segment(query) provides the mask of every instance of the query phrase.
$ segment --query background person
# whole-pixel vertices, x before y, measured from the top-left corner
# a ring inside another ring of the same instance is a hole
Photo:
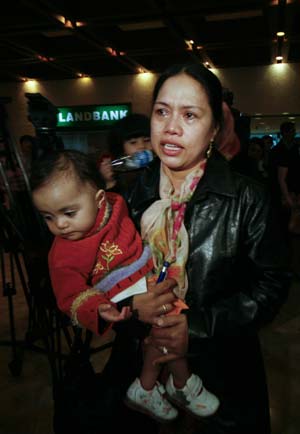
[[[257,330],[273,319],[286,299],[290,282],[285,245],[278,226],[271,211],[269,197],[264,187],[252,180],[232,171],[226,159],[213,149],[213,142],[220,126],[222,114],[222,88],[217,76],[200,64],[174,65],[160,76],[154,90],[151,123],[151,144],[158,158],[143,173],[129,199],[133,217],[141,226],[142,234],[145,229],[144,223],[152,214],[152,224],[147,229],[152,249],[158,246],[163,235],[167,241],[166,252],[171,247],[170,228],[178,213],[184,216],[178,243],[187,244],[181,263],[186,270],[188,282],[187,301],[190,309],[185,314],[161,317],[147,341],[159,348],[164,345],[170,354],[160,356],[157,362],[171,360],[187,354],[193,372],[202,373],[208,387],[220,397],[221,405],[216,415],[193,427],[192,433],[211,434],[270,434],[270,424],[268,395],[263,361]],[[182,392],[168,380],[167,393],[180,405],[191,399],[189,391]],[[133,306],[143,316],[143,306],[138,296],[133,297]],[[191,185],[198,184],[191,194]]]
[[[138,113],[133,113],[118,121],[113,125],[108,135],[108,141],[109,155],[100,156],[99,169],[101,174],[106,182],[106,189],[117,192],[125,196],[142,170],[138,169],[118,172],[111,166],[111,161],[114,159],[118,159],[124,156],[133,156],[135,153],[152,149],[150,139],[150,120],[146,115]]]
[[[22,135],[19,139],[19,144],[21,156],[24,166],[25,169],[28,175],[29,175],[31,168],[32,162],[36,160],[38,155],[38,151],[37,146],[36,139],[34,136],[28,135]]]
[[[287,135],[291,145],[286,152],[282,152],[278,159],[278,180],[281,196],[281,203],[283,214],[286,218],[284,222],[290,247],[290,254],[293,270],[298,279],[300,276],[300,142],[296,140],[295,136],[296,130],[294,124],[288,123],[285,128],[286,130],[283,138]]]
[[[289,158],[290,150],[296,145],[295,138],[295,124],[289,121],[285,121],[280,126],[280,135],[281,137],[278,143],[270,149],[269,156],[269,179],[270,191],[275,204],[278,208],[279,213],[281,218],[281,223],[284,228],[287,228],[288,214],[282,206],[282,193],[281,188],[279,184],[278,171],[281,162],[285,163]]]

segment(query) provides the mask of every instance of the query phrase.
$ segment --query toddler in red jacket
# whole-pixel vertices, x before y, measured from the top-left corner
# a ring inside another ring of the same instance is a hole
[[[133,296],[147,291],[147,282],[153,280],[153,262],[150,247],[144,244],[129,215],[124,199],[118,194],[104,191],[104,183],[96,166],[87,155],[77,151],[66,150],[50,153],[33,166],[30,179],[34,204],[44,219],[50,231],[55,237],[48,256],[49,269],[52,285],[59,309],[70,317],[74,325],[82,326],[98,334],[102,334],[116,322],[129,319],[132,313],[129,305],[118,310],[117,303]],[[164,387],[155,381],[154,387],[146,391],[142,385],[143,381],[151,381],[159,376],[160,368],[153,365],[154,355],[152,347],[148,346],[145,351],[143,368],[141,378],[137,378],[127,392],[126,404],[162,422],[171,421],[177,417],[178,412],[164,396]],[[200,415],[206,416],[215,412],[219,404],[218,399],[202,386]],[[186,359],[179,359],[171,362],[178,376],[183,372],[188,372]],[[192,374],[192,388],[199,389],[200,378]],[[164,313],[168,313],[164,306]]]

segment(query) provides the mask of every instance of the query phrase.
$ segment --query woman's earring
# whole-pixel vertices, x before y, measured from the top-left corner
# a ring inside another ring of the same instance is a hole
[[[208,147],[206,151],[206,157],[207,159],[211,156],[213,148],[214,141],[212,140],[211,140]]]

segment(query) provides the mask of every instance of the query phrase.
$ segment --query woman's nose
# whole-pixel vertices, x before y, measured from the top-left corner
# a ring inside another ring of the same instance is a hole
[[[166,131],[170,134],[181,134],[182,130],[179,120],[176,115],[173,115],[168,118],[166,126]]]

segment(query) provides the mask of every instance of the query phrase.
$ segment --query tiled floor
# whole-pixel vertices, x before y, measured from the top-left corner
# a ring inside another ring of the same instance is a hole
[[[0,434],[53,434],[52,425],[52,412],[51,377],[48,361],[45,355],[28,349],[21,353],[21,344],[19,348],[22,364],[21,375],[13,376],[9,364],[12,359],[12,349],[10,345],[4,345],[4,341],[10,341],[9,327],[8,302],[7,297],[1,297],[0,310]],[[295,279],[292,285],[289,300],[275,321],[260,334],[265,358],[270,393],[273,434],[300,434],[300,413],[299,409],[300,397],[300,281]],[[17,281],[17,293],[13,298],[14,311],[16,322],[16,331],[17,339],[22,340],[27,329],[28,310],[23,293]],[[97,370],[101,370],[101,368],[109,356],[109,350],[93,355],[93,362]]]

